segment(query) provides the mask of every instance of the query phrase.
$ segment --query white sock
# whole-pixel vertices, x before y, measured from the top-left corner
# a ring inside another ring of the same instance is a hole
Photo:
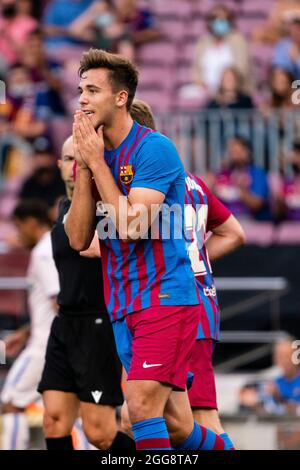
[[[82,425],[82,419],[78,418],[75,423],[73,428],[73,432],[75,432],[75,450],[99,450],[91,444],[88,440],[83,430]]]
[[[6,413],[2,415],[2,450],[27,450],[29,443],[29,427],[27,418],[25,413]]]

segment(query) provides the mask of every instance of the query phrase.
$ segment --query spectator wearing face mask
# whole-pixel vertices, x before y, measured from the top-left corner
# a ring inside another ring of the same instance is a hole
[[[124,55],[133,61],[134,55],[134,51],[132,34],[120,17],[119,12],[113,0],[95,0],[90,7],[77,18],[69,27],[69,32],[78,38],[88,38],[92,45],[97,48]]]
[[[28,36],[34,29],[38,27],[38,21],[28,14],[24,12],[23,5],[15,0],[1,0],[0,5],[0,56],[8,66],[17,61],[20,48],[26,41]]]
[[[199,41],[197,45],[192,70],[193,81],[202,88],[204,88],[210,95],[214,96],[219,87],[224,70],[229,67],[235,67],[241,75],[244,81],[244,91],[251,89],[251,84],[250,59],[247,41],[243,35],[235,29],[234,24],[233,16],[230,10],[222,5],[214,7],[210,12],[207,20],[208,34],[204,35]]]
[[[64,60],[73,57],[77,57],[79,58],[86,47],[86,43],[89,42],[89,35],[85,36],[83,33],[79,37],[71,28],[73,23],[90,7],[94,0],[51,0],[46,6],[42,20],[44,32],[46,36],[45,45],[48,56],[54,57]]]

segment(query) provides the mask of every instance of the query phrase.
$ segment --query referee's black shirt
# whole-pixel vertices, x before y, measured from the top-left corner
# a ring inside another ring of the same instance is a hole
[[[69,241],[64,229],[63,221],[71,205],[71,201],[64,197],[59,206],[59,215],[56,223],[51,232],[53,254],[59,277],[60,287],[60,292],[58,296],[58,302],[60,309],[60,314],[72,315],[93,314],[98,314],[106,311],[103,292],[103,283],[100,258],[89,258],[83,257],[76,251],[70,247]]]

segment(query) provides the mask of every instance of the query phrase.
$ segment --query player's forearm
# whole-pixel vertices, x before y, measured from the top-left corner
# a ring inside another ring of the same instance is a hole
[[[210,261],[212,262],[220,258],[229,254],[237,249],[246,243],[246,239],[244,231],[240,224],[235,217],[231,215],[228,220],[214,230],[212,234],[209,238],[206,243],[206,249],[207,249]]]
[[[77,168],[76,182],[71,205],[66,218],[65,226],[65,230],[68,236],[71,247],[78,251],[86,250],[89,247],[94,235],[95,227],[95,217],[96,209],[95,202],[92,196],[92,183],[90,170]]]
[[[237,244],[237,240],[234,238],[227,238],[213,233],[206,243],[206,247],[208,252],[209,258],[211,262],[215,261],[229,254],[235,250],[241,245],[241,243]]]

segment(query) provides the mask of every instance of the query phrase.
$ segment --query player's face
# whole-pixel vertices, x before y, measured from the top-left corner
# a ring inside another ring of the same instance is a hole
[[[113,90],[112,85],[109,79],[109,72],[105,69],[91,69],[84,73],[83,74],[80,80],[79,89],[80,97],[79,101],[80,107],[90,118],[96,130],[100,125],[109,126],[113,119],[114,114],[117,108],[116,104],[117,100],[117,95]]]
[[[35,246],[36,242],[35,235],[36,221],[34,218],[30,217],[24,220],[16,219],[14,221],[20,241],[24,247],[28,248],[32,248]]]
[[[68,139],[63,146],[62,151],[61,157],[58,161],[58,165],[60,169],[61,176],[66,185],[68,189],[73,190],[74,188],[74,177],[73,168],[75,159],[74,156],[73,142],[72,139]]]

